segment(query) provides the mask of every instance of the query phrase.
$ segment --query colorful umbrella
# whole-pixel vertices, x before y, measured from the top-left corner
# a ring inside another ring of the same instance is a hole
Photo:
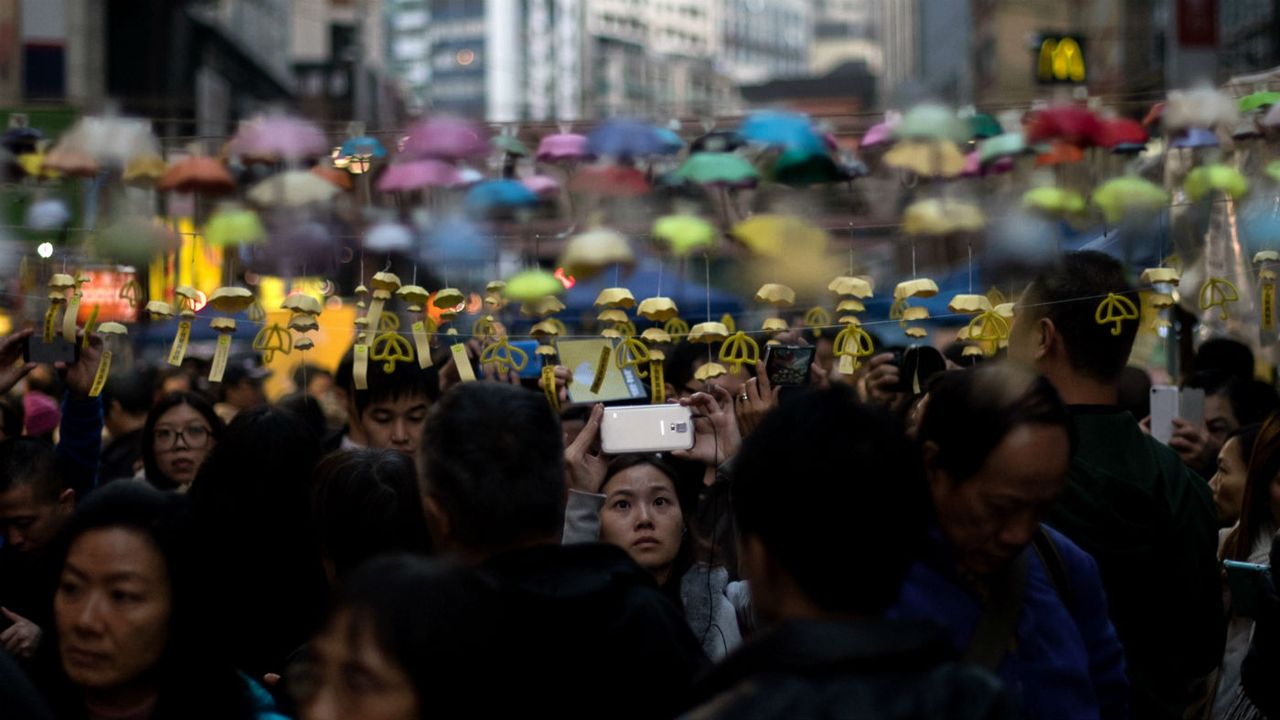
[[[155,185],[167,170],[167,165],[159,155],[141,155],[131,160],[125,167],[121,178],[126,184],[137,187],[149,187]],[[0,161],[0,165],[8,164]]]
[[[826,232],[803,219],[791,215],[759,214],[739,223],[732,228],[731,235],[754,252],[761,255],[776,258],[792,253],[804,254],[825,247],[827,240]]]
[[[366,232],[363,243],[364,249],[370,252],[379,253],[399,253],[409,251],[413,246],[415,238],[413,231],[408,227],[399,223],[383,221],[376,224]]]
[[[311,173],[323,179],[344,191],[350,191],[354,188],[350,173],[344,171],[328,165],[315,165],[310,170]]]
[[[982,113],[970,115],[967,119],[971,139],[979,140],[994,137],[1003,133],[1003,129],[996,118],[988,114]]]
[[[1085,107],[1076,105],[1059,105],[1034,112],[1025,130],[1027,142],[1034,144],[1046,141],[1056,140],[1079,147],[1090,147],[1097,144],[1102,134],[1102,123],[1094,112]]]
[[[551,273],[545,270],[537,269],[529,269],[519,272],[507,279],[503,294],[509,300],[521,303],[535,301],[545,297],[559,295],[565,291],[564,284]]]
[[[793,187],[806,187],[817,184],[826,184],[850,180],[853,176],[840,166],[828,155],[813,155],[803,151],[785,151],[777,158],[769,172],[769,176],[774,182]]]
[[[1092,202],[1101,209],[1107,221],[1111,223],[1118,223],[1131,213],[1151,213],[1165,208],[1169,202],[1169,195],[1160,186],[1140,178],[1126,176],[1109,180],[1096,189],[1092,196]]]
[[[1029,152],[1024,136],[1020,131],[998,135],[979,142],[977,151],[982,162],[987,163],[997,159],[1011,157]]]
[[[662,145],[659,155],[673,155],[677,154],[683,150],[685,146],[685,142],[674,130],[667,128],[656,128],[655,131]]]
[[[590,160],[592,156],[588,149],[588,138],[582,135],[569,133],[548,135],[541,140],[536,156],[537,162],[558,163],[580,162]]]
[[[281,114],[272,114],[241,122],[228,147],[228,151],[249,161],[273,162],[278,160],[295,161],[327,154],[331,147],[325,136],[317,126],[306,120]]]
[[[330,182],[307,171],[287,171],[270,177],[257,183],[248,193],[248,199],[261,206],[299,207],[314,203],[322,203],[330,200],[341,190]]]
[[[1240,110],[1236,101],[1226,93],[1207,87],[1193,90],[1170,92],[1162,116],[1163,127],[1169,131],[1184,130],[1190,128],[1204,128],[1212,130],[1234,128],[1240,118]]]
[[[1240,98],[1238,102],[1238,107],[1241,112],[1249,112],[1264,107],[1274,105],[1280,101],[1280,92],[1272,91],[1262,91],[1253,93]]]
[[[753,165],[742,156],[732,153],[718,153],[706,152],[691,155],[675,172],[675,176],[702,185],[732,187],[753,187],[760,175]]]
[[[1188,173],[1184,182],[1184,187],[1188,195],[1193,201],[1201,199],[1214,190],[1219,190],[1224,192],[1234,199],[1239,199],[1248,191],[1248,182],[1241,173],[1234,168],[1224,164],[1213,164],[1195,168]]]
[[[224,165],[216,159],[204,156],[194,155],[178,161],[170,166],[157,184],[157,189],[167,192],[172,191],[187,193],[199,192],[212,195],[233,193],[237,187],[235,181]]]
[[[654,127],[639,121],[624,119],[612,119],[604,122],[593,129],[588,135],[587,149],[589,153],[602,157],[625,158],[637,158],[663,154],[667,154],[667,145]]]
[[[473,186],[467,193],[464,202],[467,212],[473,215],[481,215],[489,213],[503,213],[534,206],[538,201],[537,196],[519,182],[505,179],[480,182]]]
[[[960,201],[945,199],[929,199],[914,202],[905,209],[903,217],[903,231],[909,235],[941,236],[959,232],[977,232],[985,226],[985,217],[978,207]]]
[[[204,237],[211,245],[222,246],[258,243],[266,238],[266,231],[256,213],[249,209],[233,205],[226,205],[217,209],[209,219],[204,228]]]
[[[554,178],[546,175],[535,175],[523,178],[520,182],[529,190],[539,196],[544,198],[557,196],[560,190],[560,182]]]
[[[903,115],[901,120],[893,130],[893,135],[896,139],[908,140],[965,142],[971,138],[970,127],[950,109],[944,106],[930,103],[915,106]]]
[[[374,137],[366,135],[356,135],[345,140],[340,147],[340,155],[347,157],[359,157],[375,159],[384,159],[387,155],[387,151],[381,141]]]
[[[627,239],[616,231],[606,228],[595,228],[570,238],[560,259],[560,265],[568,274],[581,280],[590,279],[609,267],[622,266],[629,268],[634,265],[635,258]]]
[[[866,148],[878,146],[890,142],[894,137],[894,131],[896,127],[901,121],[901,117],[895,114],[888,114],[885,120],[872,126],[863,137],[859,144],[860,147]]]
[[[491,145],[496,149],[506,154],[521,157],[528,156],[528,149],[518,138],[513,135],[504,133],[494,136],[490,141]]]
[[[115,219],[96,235],[92,246],[97,256],[103,260],[145,267],[155,256],[176,250],[180,244],[178,235],[147,217],[129,215]]]
[[[922,176],[945,177],[956,177],[963,172],[966,160],[955,143],[945,140],[926,141],[914,140],[898,141],[884,156],[884,162],[887,166],[908,170]]]
[[[410,191],[426,188],[449,187],[459,184],[460,178],[457,168],[452,164],[438,160],[428,159],[394,163],[387,167],[380,177],[377,184],[378,190],[385,192]]]
[[[606,197],[631,198],[647,195],[651,189],[645,174],[632,167],[620,165],[594,165],[582,168],[574,175],[569,185],[570,191]]]
[[[814,129],[810,117],[804,114],[776,111],[758,111],[748,116],[739,127],[738,134],[745,140],[752,143],[791,150],[802,150],[815,154],[827,152],[824,140]]]
[[[1218,136],[1211,130],[1200,127],[1190,127],[1179,133],[1170,143],[1170,147],[1184,148],[1217,147],[1219,143]]]
[[[404,144],[403,154],[409,159],[430,159],[456,161],[484,157],[488,155],[490,146],[487,135],[481,128],[465,120],[448,117],[440,117],[419,122],[411,128]]]
[[[1035,162],[1037,167],[1079,163],[1084,160],[1084,153],[1080,146],[1069,142],[1061,141],[1056,141],[1051,143],[1046,151],[1037,155]]]
[[[708,133],[694,140],[690,147],[691,154],[732,152],[745,146],[746,142],[737,132],[729,130],[716,130]]]
[[[132,160],[143,155],[159,155],[159,143],[151,131],[150,121],[136,118],[121,117],[109,114],[102,116],[90,116],[81,118],[59,140],[53,151],[66,150],[88,156],[102,168],[121,170]]]
[[[1069,189],[1056,187],[1040,187],[1029,190],[1022,195],[1022,206],[1053,215],[1080,214],[1086,209],[1086,203],[1084,197],[1078,192]]]
[[[1115,118],[1104,122],[1101,129],[1098,144],[1105,148],[1115,151],[1122,146],[1143,146],[1149,141],[1149,135],[1145,127],[1139,122],[1126,118]]]
[[[709,248],[713,246],[718,233],[715,226],[698,216],[677,214],[658,218],[651,231],[652,237],[666,243],[675,255],[682,257],[695,251]]]

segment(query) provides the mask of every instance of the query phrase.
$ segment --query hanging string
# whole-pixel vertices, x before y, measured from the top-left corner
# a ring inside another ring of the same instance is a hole
[[[706,318],[707,322],[711,322],[711,305],[710,282],[710,264],[709,253],[704,253],[705,267],[705,280],[706,302]]]
[[[659,256],[658,265],[657,288],[657,295],[662,296],[662,289],[663,273],[664,263],[663,259]]]
[[[968,291],[971,295],[973,292],[973,252],[971,240],[968,244]]]
[[[914,280],[917,276],[916,249],[915,241],[916,240],[912,239],[911,244],[911,257],[912,273],[912,277]]]

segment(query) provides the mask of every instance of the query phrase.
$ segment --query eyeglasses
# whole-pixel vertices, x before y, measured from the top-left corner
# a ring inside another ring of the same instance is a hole
[[[204,425],[191,425],[181,430],[176,430],[169,428],[155,428],[153,435],[156,448],[162,450],[167,450],[176,447],[179,438],[183,439],[186,446],[192,449],[201,449],[207,446],[211,431]]]

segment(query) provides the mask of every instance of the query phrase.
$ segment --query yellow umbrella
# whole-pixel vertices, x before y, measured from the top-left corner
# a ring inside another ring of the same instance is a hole
[[[732,229],[733,236],[756,253],[773,257],[780,257],[793,253],[820,252],[826,247],[827,239],[826,232],[797,217],[783,215],[761,214],[737,224]]]
[[[287,171],[258,182],[248,193],[249,199],[258,205],[271,206],[298,207],[314,203],[326,202],[341,191],[336,186],[312,173],[305,171]]]
[[[904,232],[911,235],[945,235],[957,232],[972,232],[980,230],[985,226],[985,217],[978,207],[954,200],[929,199],[915,202],[904,211],[903,222]]]
[[[672,215],[660,218],[655,223],[651,232],[652,236],[668,244],[677,256],[685,256],[695,251],[711,247],[715,242],[717,231],[712,224],[695,215]]]
[[[627,239],[618,232],[605,228],[595,228],[570,238],[562,255],[560,263],[568,274],[583,279],[593,277],[608,267],[618,265],[629,267],[634,264],[635,258]]]
[[[955,143],[947,140],[929,141],[904,140],[899,142],[885,154],[883,160],[886,165],[911,171],[919,175],[943,177],[957,177],[963,172],[965,165],[965,158]]]

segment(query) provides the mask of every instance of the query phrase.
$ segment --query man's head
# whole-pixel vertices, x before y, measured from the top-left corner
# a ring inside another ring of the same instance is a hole
[[[416,363],[396,363],[392,372],[388,373],[381,362],[369,362],[367,370],[367,390],[357,390],[354,385],[353,370],[354,362],[350,353],[339,368],[337,381],[347,399],[348,432],[355,441],[374,449],[391,449],[413,455],[421,444],[424,425],[428,410],[438,394],[437,374],[434,368],[420,369]]]
[[[562,433],[558,419],[540,394],[497,383],[462,383],[446,393],[428,417],[422,451],[422,483],[429,526],[437,546],[480,559],[503,550],[530,545],[557,542],[563,527],[565,495]]]
[[[1126,278],[1123,264],[1109,256],[1091,250],[1064,254],[1054,267],[1044,272],[1033,281],[1017,304],[1010,336],[1009,355],[1016,361],[1033,366],[1057,385],[1060,391],[1073,380],[1108,386],[1116,384],[1128,360],[1138,329],[1138,320],[1134,318],[1099,323],[1101,306],[1113,294],[1122,298],[1101,317],[1117,317],[1123,314],[1125,299],[1138,308],[1140,300]]]
[[[895,601],[906,573],[927,533],[928,501],[918,462],[899,426],[882,411],[860,404],[853,390],[843,385],[798,395],[769,413],[745,442],[737,458],[730,493],[740,539],[740,557],[744,576],[750,579],[757,612],[772,621],[804,616],[843,615],[879,615]],[[856,580],[830,569],[839,566],[860,568]]]
[[[19,552],[37,551],[46,546],[54,539],[74,510],[75,492],[64,488],[57,467],[54,449],[46,442],[29,438],[13,438],[0,441],[0,526],[3,530],[6,545]]]
[[[1192,376],[1184,386],[1204,390],[1206,396],[1203,411],[1204,424],[1215,444],[1220,448],[1229,436],[1241,427],[1261,423],[1280,407],[1280,395],[1272,385],[1261,381],[1240,378],[1221,371],[1206,371]]]
[[[252,367],[242,364],[227,366],[220,387],[221,401],[233,407],[238,411],[258,407],[267,403],[262,383],[266,371],[259,367]]]
[[[152,384],[150,379],[136,372],[113,374],[105,385],[102,395],[105,427],[113,438],[138,430],[144,426],[153,401]]]

